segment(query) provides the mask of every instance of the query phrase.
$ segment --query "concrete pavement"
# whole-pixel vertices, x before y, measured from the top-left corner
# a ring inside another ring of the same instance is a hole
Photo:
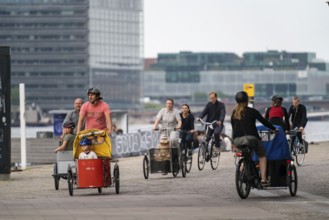
[[[234,159],[231,152],[225,152],[221,154],[220,167],[214,172],[207,163],[204,171],[197,170],[195,153],[192,170],[186,178],[182,178],[180,173],[176,179],[171,175],[151,174],[149,179],[145,180],[142,173],[142,157],[124,158],[120,160],[121,187],[120,194],[116,195],[113,187],[103,189],[103,193],[99,194],[96,189],[75,189],[73,197],[69,196],[66,180],[60,180],[60,188],[57,192],[54,188],[54,182],[52,177],[53,165],[32,166],[23,172],[11,172],[11,181],[0,181],[0,220],[7,219],[130,219],[284,219],[329,219],[329,193],[327,189],[329,178],[327,173],[329,149],[329,144],[325,142],[318,145],[311,145],[303,166],[298,168],[299,185],[296,197],[291,197],[286,189],[261,191],[253,190],[249,198],[241,201],[235,190],[234,175]]]

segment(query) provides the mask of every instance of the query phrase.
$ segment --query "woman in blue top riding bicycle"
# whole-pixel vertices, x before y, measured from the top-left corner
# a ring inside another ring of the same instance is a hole
[[[194,137],[194,117],[190,110],[190,109],[189,105],[185,104],[183,104],[182,107],[182,112],[180,113],[181,121],[182,121],[181,130],[185,132],[181,133],[182,137],[182,143],[185,143],[189,153],[190,156],[191,154],[192,144]]]
[[[268,181],[266,177],[266,165],[267,161],[264,148],[263,148],[261,139],[257,131],[256,124],[256,119],[264,125],[272,130],[278,130],[274,126],[267,121],[260,113],[260,112],[252,108],[248,107],[248,97],[247,92],[241,91],[236,94],[235,98],[237,103],[237,104],[231,115],[232,135],[233,145],[238,146],[242,145],[243,140],[247,137],[248,141],[253,141],[258,144],[252,145],[253,149],[259,157],[259,162],[261,174],[261,182],[264,186],[268,184]]]

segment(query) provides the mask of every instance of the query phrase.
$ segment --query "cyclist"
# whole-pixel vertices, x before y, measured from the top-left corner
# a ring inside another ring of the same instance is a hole
[[[102,97],[99,95],[101,94],[99,89],[97,88],[90,88],[87,92],[88,98],[88,102],[84,103],[81,108],[80,111],[77,130],[78,134],[81,130],[84,119],[85,121],[85,129],[94,129],[105,130],[110,135],[112,132],[112,123],[110,113],[110,109],[107,103],[103,101],[102,102]]]
[[[180,128],[182,123],[180,118],[179,113],[173,106],[174,106],[174,100],[170,98],[167,98],[166,103],[166,107],[161,109],[157,114],[155,122],[152,129],[156,130],[161,121],[161,123],[163,128],[164,129],[168,130],[169,134],[169,140],[172,142],[173,146],[178,146],[178,132],[175,131],[175,129],[179,129]],[[163,137],[163,133],[160,136],[160,142]],[[163,175],[167,175],[167,172],[164,172]]]
[[[222,132],[223,128],[223,124],[225,117],[226,111],[224,103],[218,101],[216,92],[210,92],[208,95],[210,100],[207,104],[197,120],[199,120],[206,116],[207,116],[206,121],[210,123],[217,120],[217,124],[214,125],[214,129],[208,129],[208,133],[206,135],[206,141],[209,142],[213,134],[214,134],[215,140],[215,144],[218,152],[219,154],[220,144],[220,133]]]
[[[174,100],[170,98],[169,97],[166,101],[166,108],[163,108],[158,112],[153,128],[155,130],[157,129],[160,121],[164,129],[168,129],[170,133],[170,135],[169,140],[174,142],[174,146],[175,145],[177,144],[178,134],[175,130],[180,128],[182,123],[180,118],[179,113],[173,106],[174,106]]]
[[[281,96],[275,95],[272,98],[272,106],[267,108],[265,114],[265,119],[269,121],[270,123],[281,126],[285,131],[289,131],[290,129],[289,119],[287,109],[284,107],[282,105],[283,98]]]
[[[268,181],[266,177],[266,165],[267,161],[264,148],[263,148],[261,139],[257,131],[256,124],[256,118],[260,122],[265,126],[271,129],[276,131],[277,129],[262,116],[259,111],[252,108],[248,107],[248,97],[247,92],[241,91],[236,94],[235,98],[237,103],[237,104],[231,115],[232,134],[233,144],[237,147],[247,143],[244,143],[245,137],[251,142],[257,143],[252,146],[254,151],[255,151],[259,158],[259,162],[261,174],[261,184],[264,186],[268,185]]]
[[[180,113],[181,121],[182,121],[181,130],[182,130],[188,133],[182,133],[182,143],[185,143],[188,150],[189,157],[192,153],[192,143],[194,139],[194,117],[190,110],[190,108],[188,104],[183,104],[182,107],[182,112]]]
[[[307,112],[306,107],[302,104],[300,104],[300,101],[298,96],[295,96],[293,99],[292,103],[293,103],[289,109],[288,117],[291,118],[292,126],[292,128],[296,128],[296,127],[302,132],[298,132],[297,135],[298,138],[300,143],[303,144],[302,134],[307,123]]]

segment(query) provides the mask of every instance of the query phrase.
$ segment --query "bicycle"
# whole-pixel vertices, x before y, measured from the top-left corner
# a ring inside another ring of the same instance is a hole
[[[200,145],[198,153],[198,168],[200,171],[204,169],[205,163],[210,161],[211,167],[214,171],[218,168],[220,156],[220,152],[216,150],[213,149],[216,148],[215,144],[214,133],[211,138],[207,143],[206,138],[205,136],[205,138]],[[213,125],[218,121],[214,121],[210,123],[206,122],[201,119],[200,118],[200,122],[204,125],[206,125],[206,135],[207,135],[209,130],[207,129],[214,129]]]
[[[187,149],[186,143],[182,141],[182,138],[189,132],[181,130],[177,132],[179,132],[179,139],[181,154],[181,167],[183,176],[185,175],[186,177],[186,173],[189,173],[191,169],[192,165],[193,152],[192,149]],[[185,174],[183,173],[185,172]],[[185,171],[184,170],[185,168]]]
[[[290,149],[292,153],[292,156],[295,156],[297,165],[300,166],[301,166],[304,161],[305,157],[305,147],[303,143],[300,143],[297,134],[302,132],[296,127],[295,129],[288,131],[289,138],[288,142],[289,142]],[[304,140],[303,141],[304,143]]]
[[[268,178],[270,181],[268,186],[262,186],[261,181],[260,170],[258,166],[258,162],[252,160],[253,151],[252,147],[247,145],[237,146],[241,151],[239,157],[241,157],[236,166],[235,179],[235,183],[237,192],[240,198],[245,199],[249,196],[252,187],[253,188],[260,189],[264,189],[276,187],[280,187],[280,188],[288,186],[291,196],[295,196],[297,192],[297,173],[296,168],[291,160],[281,160],[284,164],[284,175],[288,178],[284,178],[283,181],[278,184],[278,180],[270,177],[268,172]],[[268,161],[268,164],[272,162],[273,161]]]

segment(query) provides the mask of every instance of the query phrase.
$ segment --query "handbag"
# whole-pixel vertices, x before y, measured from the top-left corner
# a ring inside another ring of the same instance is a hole
[[[308,153],[308,142],[304,140],[303,141],[304,143],[305,153]]]

